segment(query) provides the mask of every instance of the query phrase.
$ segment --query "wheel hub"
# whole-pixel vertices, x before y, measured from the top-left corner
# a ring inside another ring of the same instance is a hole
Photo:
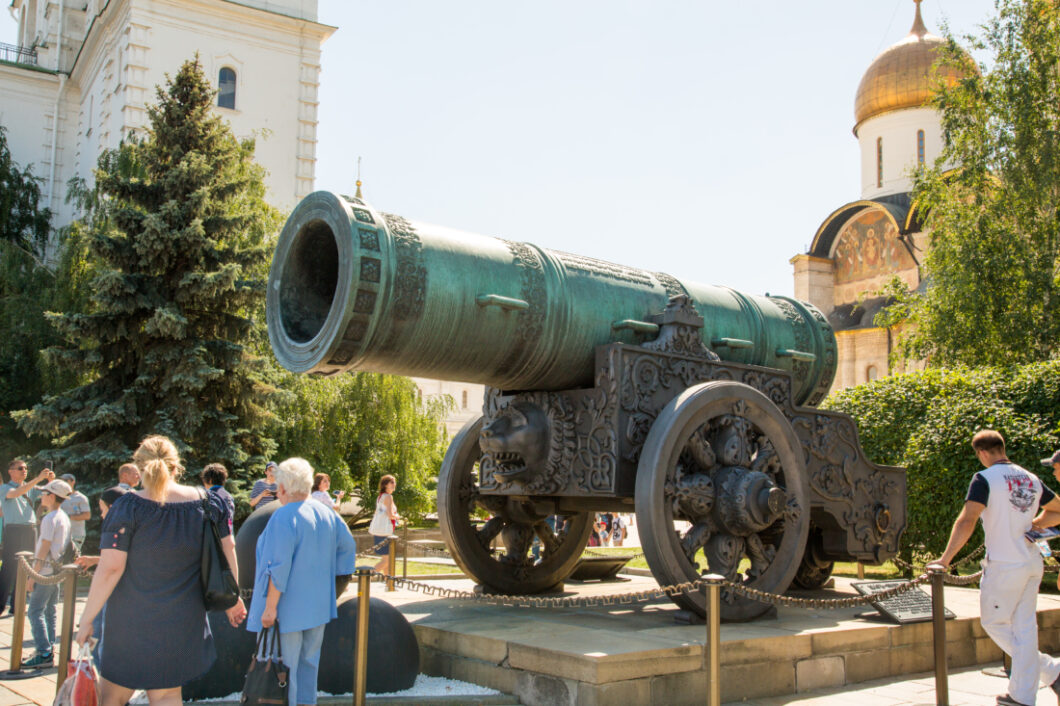
[[[787,500],[787,493],[775,483],[769,475],[759,471],[752,471],[742,467],[727,467],[719,470],[715,479],[715,486],[718,490],[714,508],[714,518],[720,528],[728,534],[745,537],[763,530],[773,524],[783,513]]]

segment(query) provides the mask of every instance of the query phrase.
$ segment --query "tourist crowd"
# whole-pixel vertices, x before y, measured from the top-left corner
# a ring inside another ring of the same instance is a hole
[[[182,685],[204,674],[217,659],[201,587],[204,532],[211,522],[217,528],[221,551],[238,583],[233,523],[236,502],[224,487],[229,474],[222,463],[210,463],[201,470],[198,485],[181,484],[184,469],[175,445],[163,436],[150,436],[137,448],[130,463],[119,466],[116,484],[100,493],[97,504],[102,523],[98,553],[82,555],[91,508],[88,497],[75,490],[76,478],[69,473],[57,477],[49,467],[29,479],[27,462],[17,459],[8,466],[9,481],[0,486],[2,564],[0,568],[0,605],[14,611],[18,552],[32,552],[30,576],[48,577],[70,564],[95,571],[75,640],[91,644],[102,682],[102,703],[109,706],[125,705],[137,690],[145,690],[151,704],[180,704]],[[254,590],[248,607],[240,597],[225,613],[231,625],[258,632],[274,627],[288,673],[290,704],[316,704],[317,676],[324,626],[338,616],[335,577],[355,572],[356,543],[337,510],[343,493],[330,494],[330,478],[299,457],[267,465],[264,478],[254,483],[249,504],[258,508],[277,503],[257,541]],[[30,579],[27,614],[36,652],[22,662],[25,668],[42,669],[55,665],[57,586]],[[388,516],[398,517],[395,504],[387,493]]]

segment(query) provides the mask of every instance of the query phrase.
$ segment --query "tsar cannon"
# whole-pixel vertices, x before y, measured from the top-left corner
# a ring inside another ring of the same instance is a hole
[[[564,580],[579,561],[597,511],[635,511],[642,548],[656,580],[665,585],[691,581],[709,572],[770,592],[821,586],[837,560],[877,563],[895,555],[905,522],[905,470],[877,465],[866,459],[850,417],[816,408],[833,382],[837,341],[824,316],[811,305],[782,296],[757,296],[527,244],[421,224],[375,210],[359,199],[319,191],[306,197],[290,215],[277,244],[268,283],[267,314],[270,341],[278,361],[291,371],[327,375],[359,370],[485,383],[483,415],[463,428],[447,450],[438,481],[438,509],[443,536],[456,563],[489,591],[516,594],[545,592]],[[746,621],[769,607],[731,591],[723,592],[723,619]],[[691,590],[673,598],[681,607],[704,614],[703,594]],[[541,546],[539,560],[529,551],[536,537]]]

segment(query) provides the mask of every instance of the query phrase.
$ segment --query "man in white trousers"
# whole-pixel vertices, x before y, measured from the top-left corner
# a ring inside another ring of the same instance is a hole
[[[1060,500],[1037,477],[1007,458],[1004,439],[996,430],[981,430],[973,436],[972,447],[984,469],[973,476],[962,510],[954,523],[946,549],[940,558],[927,566],[946,568],[972,535],[978,520],[983,522],[986,551],[980,588],[981,622],[984,630],[1001,649],[1012,658],[1008,693],[997,697],[997,704],[1007,706],[1034,706],[1040,682],[1050,685],[1060,698],[1060,660],[1038,652],[1038,629],[1036,617],[1036,599],[1043,572],[1042,558],[1037,546],[1024,536],[1034,523],[1043,526],[1060,523]],[[1036,521],[1035,515],[1040,508],[1043,512]]]

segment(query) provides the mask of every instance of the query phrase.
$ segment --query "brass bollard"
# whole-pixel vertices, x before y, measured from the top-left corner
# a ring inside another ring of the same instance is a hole
[[[63,612],[60,641],[59,660],[57,667],[57,673],[56,692],[61,688],[66,679],[73,638],[77,579],[79,568],[75,565],[62,566],[62,572],[66,574],[63,584]]]
[[[936,704],[940,706],[948,706],[948,682],[944,594],[944,570],[933,568],[929,569],[932,594],[932,613],[935,668]]]
[[[857,576],[859,580],[865,580],[865,568],[863,562],[857,562]]]
[[[388,539],[387,572],[388,577],[386,580],[386,591],[391,592],[395,590],[395,585],[393,579],[396,573],[396,560],[397,536],[392,534]]]
[[[720,615],[720,592],[724,579],[721,575],[711,574],[702,578],[705,582],[704,591],[706,598],[706,641],[704,646],[707,686],[707,706],[721,706],[720,659],[720,642],[721,638]]]
[[[11,658],[10,672],[21,672],[22,651],[26,616],[27,583],[28,579],[27,562],[33,557],[33,553],[28,551],[16,553],[17,569],[15,591],[15,610],[12,628]]]
[[[403,559],[402,578],[407,578],[408,548],[408,525],[406,520],[403,526]]]
[[[355,573],[358,581],[358,603],[357,628],[355,649],[354,692],[354,706],[365,706],[366,702],[367,656],[367,648],[369,617],[370,585],[372,570],[365,568],[358,568]]]

